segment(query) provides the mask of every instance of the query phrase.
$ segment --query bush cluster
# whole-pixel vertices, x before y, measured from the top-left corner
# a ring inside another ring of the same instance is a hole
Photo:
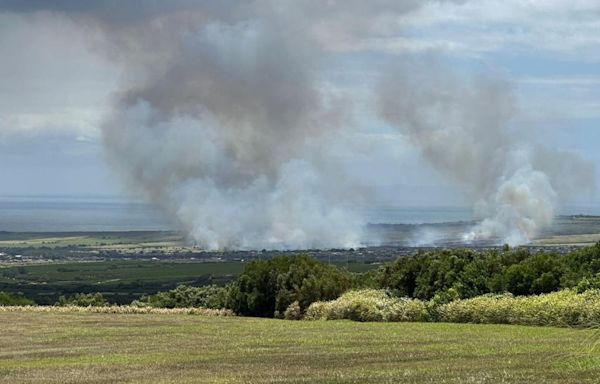
[[[464,323],[482,323],[557,326],[562,327],[569,326],[576,327],[597,326],[600,322],[600,290],[589,290],[583,293],[578,293],[570,288],[557,292],[539,295],[515,297],[509,294],[499,295],[488,295],[450,302],[439,307],[437,313],[437,320],[445,322]]]
[[[0,313],[5,312],[23,312],[46,313],[92,313],[129,314],[170,314],[181,315],[185,314],[190,315],[213,316],[236,316],[232,311],[225,309],[189,308],[164,308],[142,307],[114,305],[106,306],[79,306],[70,305],[66,306],[0,306]]]
[[[16,295],[5,292],[0,292],[0,306],[22,306],[35,305],[35,302],[25,297],[20,295]]]
[[[502,293],[506,292],[516,295],[535,295],[579,286],[580,290],[600,288],[600,242],[594,246],[577,250],[565,255],[541,252],[533,254],[526,248],[498,250],[480,252],[472,250],[445,250],[433,251],[400,258],[383,266],[375,278],[379,288],[392,290],[396,295],[428,300],[438,295],[445,295],[450,290],[459,298],[467,298],[492,293]]]
[[[283,317],[290,304],[298,302],[299,311],[304,311],[311,303],[321,300],[333,300],[352,287],[353,278],[351,273],[320,262],[306,255],[290,257],[276,257],[270,260],[262,261],[254,261],[248,264],[236,281],[232,283],[229,289],[228,308],[241,315],[264,317]]]
[[[209,286],[200,287],[180,286],[171,290],[143,297],[131,304],[140,308],[197,308],[228,309],[240,315],[294,319],[348,319],[360,321],[435,321],[570,325],[597,324],[600,320],[597,315],[600,293],[600,242],[594,246],[577,250],[565,255],[541,252],[532,254],[527,248],[480,251],[457,249],[422,252],[385,264],[377,270],[362,274],[354,274],[306,256],[282,257],[248,263],[240,276],[227,287]],[[67,306],[95,307],[109,305],[101,293],[61,297],[56,305]],[[0,293],[0,305],[26,305],[34,303],[22,297]]]
[[[505,324],[571,327],[597,326],[600,322],[600,290],[591,290],[581,293],[568,289],[553,293],[529,296],[514,296],[510,294],[498,295],[486,295],[468,299],[461,299],[445,303],[415,299],[396,298],[381,290],[368,290],[348,292],[336,300],[324,302],[315,302],[307,309],[304,319],[311,320],[336,320],[345,319],[357,321],[385,321],[389,322],[408,321],[421,321],[465,323]]]
[[[59,306],[68,306],[91,307],[102,307],[110,305],[101,293],[92,293],[86,294],[80,293],[69,297],[60,296],[58,302],[54,305]]]
[[[305,318],[311,320],[332,320],[347,319],[356,321],[383,322],[414,321],[422,321],[426,319],[427,312],[425,303],[416,299],[400,298],[394,297],[384,290],[376,290],[371,289],[359,291],[350,291],[344,294],[336,300],[325,302],[316,302],[311,304],[306,311]]]
[[[174,289],[167,291],[158,293],[154,295],[144,296],[138,300],[134,301],[131,305],[141,307],[147,306],[158,308],[201,308],[220,309],[226,307],[228,298],[228,291],[226,288],[213,285],[198,287],[179,285]]]

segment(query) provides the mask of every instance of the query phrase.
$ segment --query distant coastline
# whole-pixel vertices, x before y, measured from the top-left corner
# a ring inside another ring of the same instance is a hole
[[[146,203],[133,201],[121,196],[86,196],[48,195],[40,196],[32,195],[26,196],[6,195],[0,197],[0,231],[9,232],[88,232],[111,231],[172,231],[177,229],[175,225],[164,218],[158,208]],[[470,208],[457,206],[410,206],[406,207],[389,206],[359,208],[369,226],[386,226],[431,227],[450,225],[468,225],[475,222]],[[600,216],[600,204],[596,205],[581,205],[565,206],[556,217],[588,217]]]

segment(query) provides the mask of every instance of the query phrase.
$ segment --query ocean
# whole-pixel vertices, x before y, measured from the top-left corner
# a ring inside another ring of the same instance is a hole
[[[32,196],[0,196],[0,231],[27,232],[110,231],[174,230],[175,226],[163,217],[157,208],[147,204],[114,197]],[[473,219],[471,209],[467,207],[436,206],[424,207],[407,207],[380,206],[362,208],[361,212],[369,223],[378,224],[417,224],[468,221]],[[566,206],[559,211],[560,215],[600,215],[600,205]]]
[[[163,218],[159,210],[148,204],[132,202],[121,198],[81,197],[41,197],[37,196],[29,197],[11,197],[0,197],[0,231],[25,232],[59,232],[82,231],[130,231],[153,230],[169,230],[174,228],[168,221]]]

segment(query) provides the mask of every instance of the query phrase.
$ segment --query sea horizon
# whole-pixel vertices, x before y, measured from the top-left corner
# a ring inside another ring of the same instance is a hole
[[[164,217],[159,208],[145,202],[122,196],[93,195],[2,195],[0,199],[0,231],[11,232],[90,232],[113,231],[166,231],[177,230],[177,226]],[[364,217],[367,224],[405,224],[414,225],[474,221],[471,207],[454,205],[418,206],[379,205],[361,207],[357,210]],[[600,216],[600,204],[574,205],[561,206],[556,216],[577,215]]]

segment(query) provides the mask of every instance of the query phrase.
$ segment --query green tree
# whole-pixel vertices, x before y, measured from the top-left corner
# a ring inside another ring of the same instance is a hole
[[[290,257],[278,257],[265,261],[254,261],[248,264],[241,275],[230,287],[228,306],[238,314],[263,317],[283,316],[284,312],[292,303],[297,301],[302,312],[314,301],[333,300],[347,290],[352,287],[352,277],[350,273],[320,262],[306,255]]]
[[[16,295],[5,292],[0,291],[0,306],[18,306],[37,305],[34,301],[27,298],[21,295]]]
[[[86,294],[82,293],[79,293],[69,297],[60,296],[58,302],[54,305],[61,306],[79,306],[83,307],[94,306],[108,306],[109,303],[107,301],[101,293],[90,293]]]
[[[224,308],[227,303],[228,292],[227,288],[211,285],[200,287],[194,287],[183,285],[179,285],[174,289],[167,291],[158,293],[154,295],[145,296],[140,299],[133,302],[132,305],[141,306],[148,306],[162,308],[185,308],[196,307],[218,309]]]

